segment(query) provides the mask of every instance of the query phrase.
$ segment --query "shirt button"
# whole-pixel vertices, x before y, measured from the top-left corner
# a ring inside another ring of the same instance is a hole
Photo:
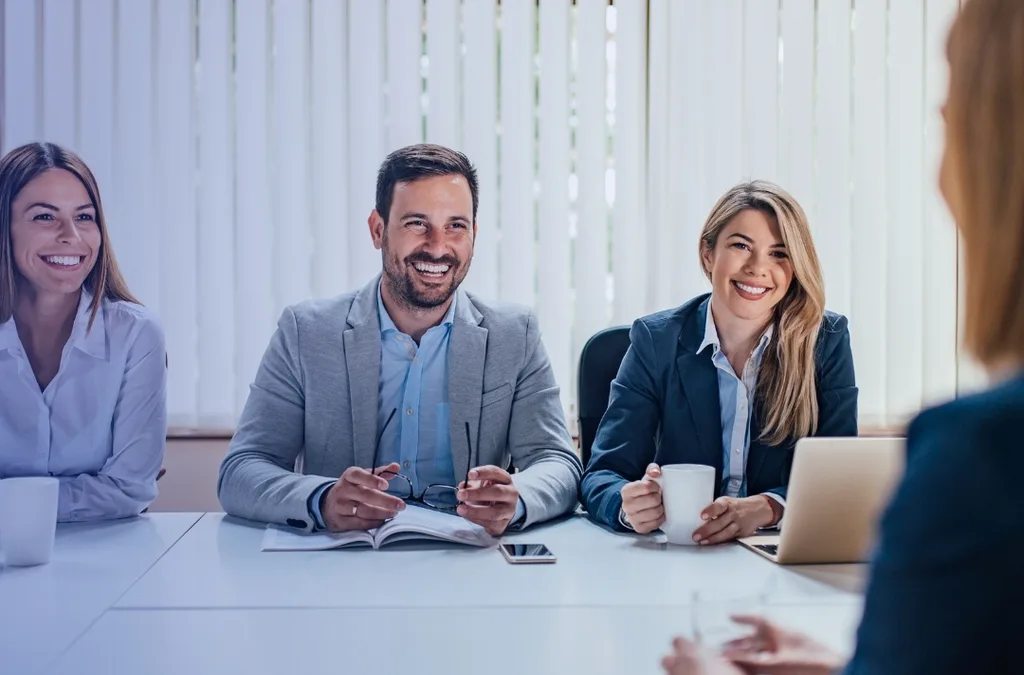
[[[414,411],[412,408],[408,408],[406,411],[407,416],[409,416],[413,415]]]
[[[735,448],[734,452],[737,454],[739,454],[741,453],[741,449],[739,448]]]
[[[406,460],[403,464],[403,467],[406,469],[410,468],[410,461]]]

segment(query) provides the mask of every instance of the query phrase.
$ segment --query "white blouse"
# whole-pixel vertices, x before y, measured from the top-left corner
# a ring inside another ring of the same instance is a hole
[[[164,333],[150,310],[132,303],[103,300],[92,327],[88,329],[92,296],[84,290],[71,334],[63,350],[59,372],[41,392],[12,318],[0,326],[0,479],[18,476],[54,476],[60,480],[58,521],[79,521],[121,518],[137,515],[157,497],[156,477],[163,460],[167,427],[166,400],[166,358]]]

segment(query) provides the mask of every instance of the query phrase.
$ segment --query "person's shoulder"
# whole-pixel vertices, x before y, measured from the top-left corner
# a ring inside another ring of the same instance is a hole
[[[825,310],[822,315],[815,348],[816,358],[819,367],[824,363],[836,357],[840,357],[846,354],[852,356],[852,349],[850,345],[849,321],[845,315],[829,310]],[[840,345],[846,343],[846,349],[840,349]]]
[[[359,291],[354,290],[338,295],[325,298],[308,299],[291,304],[286,307],[285,311],[293,315],[297,322],[318,322],[327,318],[336,318],[340,315],[343,320],[347,315]]]
[[[826,342],[836,341],[849,333],[849,323],[848,319],[845,315],[826,309],[823,313],[819,329],[819,341]]]
[[[1004,468],[1017,467],[1024,471],[1024,453],[1019,452],[1019,435],[1021,423],[1024,419],[1024,376],[1019,376],[982,392],[965,396],[944,404],[927,409],[915,418],[907,430],[909,460],[916,460],[915,453],[953,453],[976,460],[988,457]]]
[[[932,564],[961,559],[969,551],[983,556],[983,546],[1012,529],[1024,514],[1021,502],[1010,487],[1024,471],[1024,453],[1020,452],[1019,427],[1024,415],[1024,378],[922,411],[909,426],[906,438],[906,464],[900,486],[887,510],[882,530],[890,530],[887,558],[894,561],[904,555],[917,555],[914,549],[926,538],[933,548],[928,556]],[[958,533],[956,537],[943,536],[950,532]]]
[[[106,330],[113,340],[123,339],[129,340],[141,337],[151,340],[164,341],[164,329],[155,311],[144,305],[126,300],[105,298],[101,302],[101,308],[103,312]]]
[[[694,325],[703,334],[703,324],[697,321],[699,313],[702,307],[707,308],[706,303],[710,294],[702,294],[678,306],[662,310],[639,317],[633,323],[632,332],[635,336],[637,331],[642,331],[648,334],[652,342],[665,345],[676,342],[687,325]]]
[[[480,316],[480,323],[490,329],[499,331],[510,330],[514,332],[525,330],[531,324],[536,325],[538,320],[535,311],[524,304],[507,301],[498,301],[482,297],[470,291],[466,291],[462,298],[457,298],[457,302],[468,301]]]
[[[1020,424],[1024,417],[1024,376],[994,387],[923,411],[910,424],[907,433],[907,466],[905,483],[918,488],[913,494],[921,496],[945,489],[954,490],[973,501],[987,497],[999,501],[1008,492],[1000,487],[1007,481],[1015,481],[1024,471],[1024,453],[1020,452]]]

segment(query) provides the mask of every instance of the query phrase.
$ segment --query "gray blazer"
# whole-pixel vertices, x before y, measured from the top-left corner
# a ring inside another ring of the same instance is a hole
[[[226,512],[236,516],[309,530],[313,527],[308,503],[313,492],[326,482],[333,482],[351,465],[368,468],[373,461],[377,431],[381,345],[376,299],[379,276],[361,290],[326,300],[307,301],[285,309],[261,362],[228,453],[220,467],[217,496]],[[534,315],[525,308],[488,304],[460,289],[449,347],[450,437],[454,466],[508,465],[510,457],[517,472],[512,476],[527,512],[519,527],[556,517],[576,508],[582,466],[572,448],[556,384]],[[474,441],[471,459],[464,429],[468,421]]]

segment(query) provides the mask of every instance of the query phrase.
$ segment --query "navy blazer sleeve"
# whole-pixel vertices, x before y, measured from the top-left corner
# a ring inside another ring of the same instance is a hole
[[[908,432],[906,474],[882,520],[880,543],[873,566],[855,654],[845,671],[847,675],[899,675],[1010,672],[1003,660],[1010,651],[1011,632],[1020,629],[1019,607],[1022,597],[1019,575],[1020,560],[1013,552],[1020,513],[1019,496],[1001,487],[1007,478],[1020,476],[1005,461],[1021,468],[1021,461],[1009,459],[1011,453],[1019,456],[1020,443],[1010,422],[992,425],[990,409],[969,409],[957,402],[919,415]]]
[[[592,518],[619,531],[625,531],[617,518],[622,503],[620,489],[627,483],[641,478],[655,455],[654,437],[661,418],[661,405],[657,382],[658,374],[652,337],[649,328],[641,319],[633,323],[630,333],[631,343],[611,385],[608,408],[599,426],[592,448],[591,460],[581,482],[582,503]]]

